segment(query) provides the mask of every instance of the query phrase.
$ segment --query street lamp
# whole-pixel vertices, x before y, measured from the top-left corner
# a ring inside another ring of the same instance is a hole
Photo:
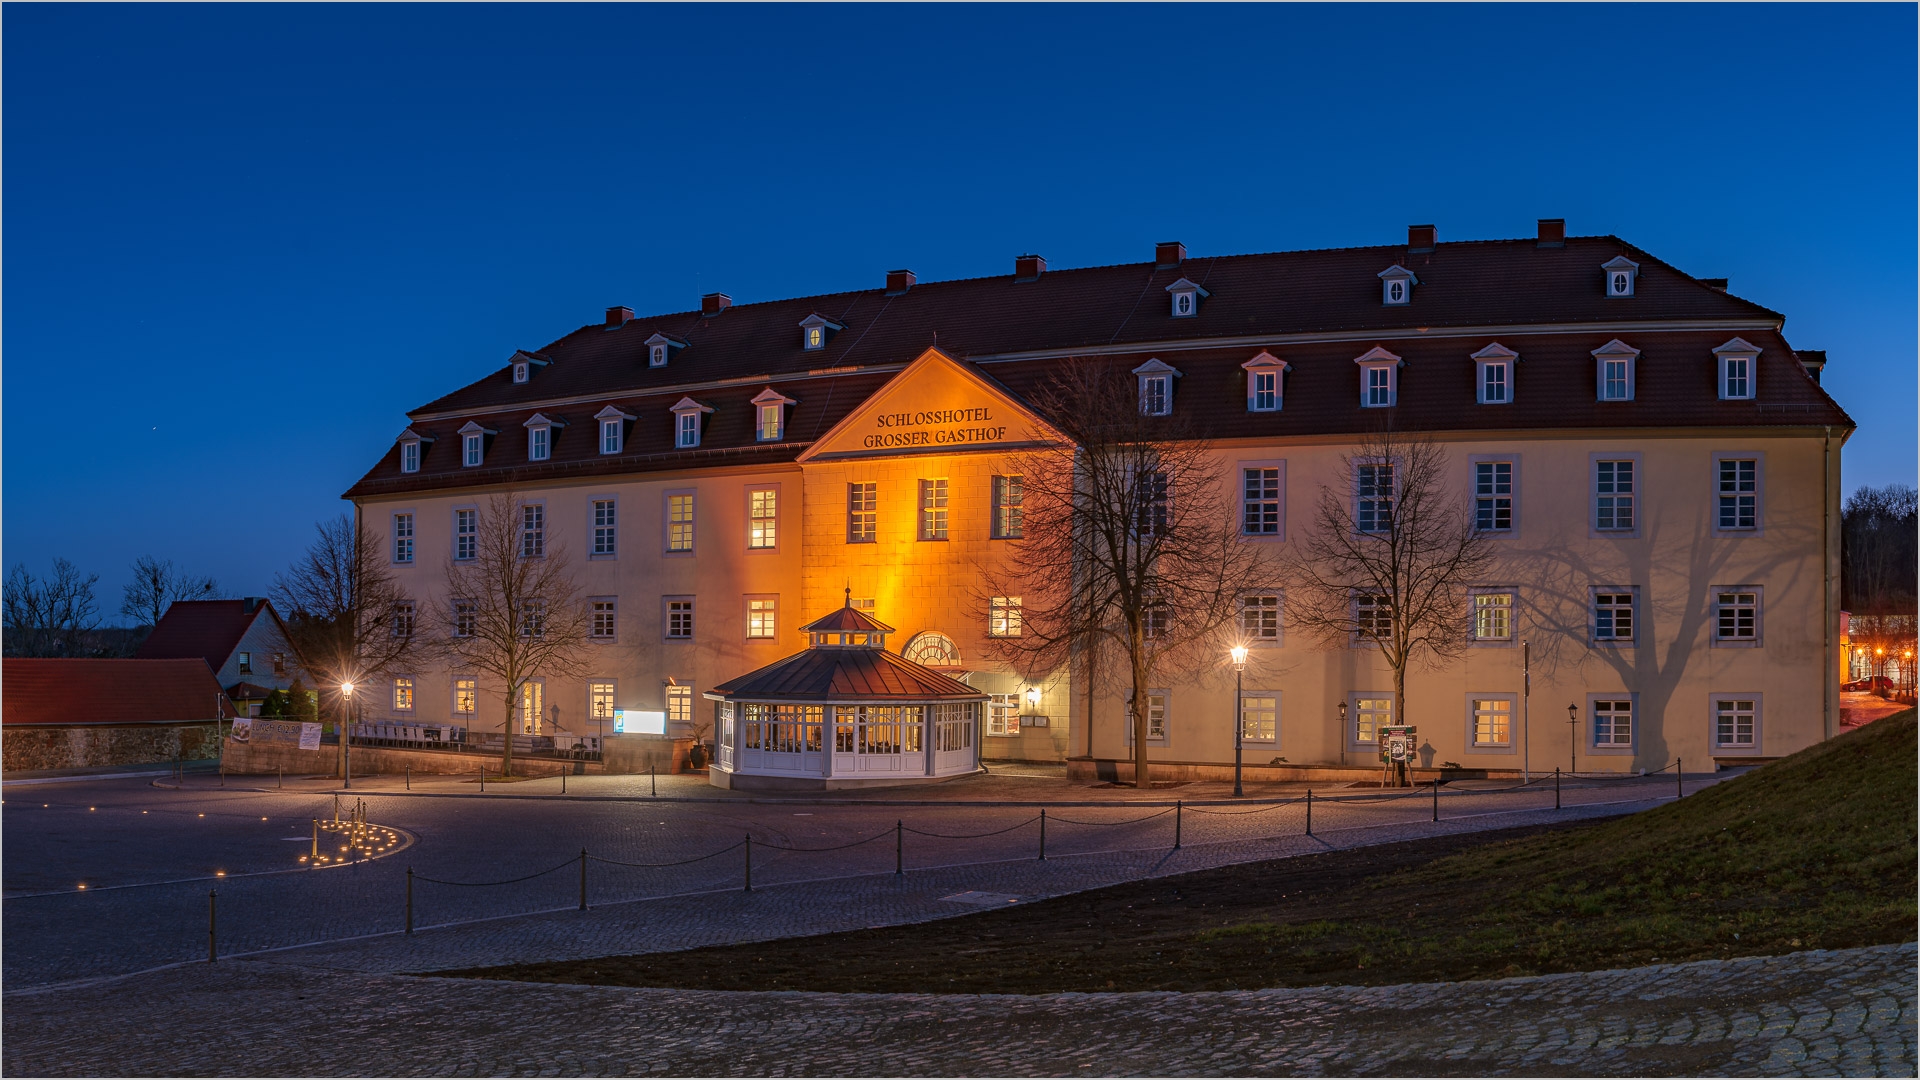
[[[341,688],[347,707],[347,714],[341,732],[343,788],[351,789],[350,752],[350,731],[352,724],[352,706],[354,683],[349,680],[342,683]]]
[[[1243,754],[1244,717],[1242,709],[1242,675],[1248,651],[1244,645],[1236,645],[1230,650],[1236,674],[1236,690],[1234,716],[1235,746],[1235,767],[1233,796],[1238,797],[1243,795],[1242,778]]]
[[[1570,703],[1567,708],[1569,720],[1570,762],[1570,774],[1577,771],[1577,705]]]

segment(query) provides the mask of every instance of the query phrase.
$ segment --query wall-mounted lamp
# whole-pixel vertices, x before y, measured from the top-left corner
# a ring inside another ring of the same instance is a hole
[[[1024,692],[1024,700],[1029,708],[1037,707],[1041,698],[1041,692],[1039,688],[1035,686],[1028,686]]]

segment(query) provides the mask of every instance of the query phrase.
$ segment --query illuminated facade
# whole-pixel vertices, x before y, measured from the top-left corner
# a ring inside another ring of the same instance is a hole
[[[1138,374],[1145,411],[1194,420],[1234,484],[1217,498],[1252,543],[1279,553],[1300,534],[1322,487],[1360,490],[1340,464],[1356,433],[1385,427],[1429,434],[1447,448],[1463,498],[1500,545],[1499,565],[1460,615],[1471,645],[1460,662],[1408,672],[1408,717],[1391,716],[1391,673],[1369,647],[1331,648],[1291,631],[1281,588],[1242,598],[1241,631],[1250,647],[1241,706],[1249,765],[1279,777],[1305,766],[1373,767],[1378,726],[1403,720],[1419,726],[1423,767],[1625,769],[1781,756],[1836,732],[1839,450],[1852,425],[1781,335],[1782,316],[1686,275],[1614,237],[1567,238],[1546,221],[1535,239],[1436,245],[1430,229],[1410,229],[1409,245],[1205,259],[1160,244],[1153,263],[1056,272],[1026,255],[1011,276],[925,284],[894,271],[884,289],[740,306],[715,293],[697,311],[640,319],[624,307],[415,412],[394,448],[348,493],[427,617],[453,606],[440,585],[472,514],[501,490],[538,507],[543,540],[566,550],[596,610],[593,674],[535,685],[510,721],[519,732],[597,733],[613,708],[664,713],[671,731],[720,740],[723,768],[742,760],[707,692],[795,652],[803,621],[846,604],[898,629],[888,647],[981,693],[977,746],[983,760],[1071,760],[1078,771],[1129,775],[1125,688],[1077,667],[1029,678],[990,658],[991,636],[1019,632],[1018,598],[981,596],[982,571],[1019,558],[1021,481],[1015,455],[1055,438],[1022,396],[1066,357],[1089,357]],[[1152,693],[1150,756],[1172,775],[1206,775],[1231,765],[1236,702],[1223,646],[1220,669],[1173,674]],[[413,671],[405,715],[499,731],[495,693],[460,671]],[[1520,672],[1523,641],[1533,659],[1530,697]]]

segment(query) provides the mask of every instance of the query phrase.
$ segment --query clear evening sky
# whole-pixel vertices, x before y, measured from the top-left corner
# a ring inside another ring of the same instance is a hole
[[[1785,313],[1791,343],[1830,351],[1825,384],[1861,426],[1845,450],[1846,487],[1916,479],[1916,10],[1912,5],[775,7],[7,5],[4,10],[4,559],[41,572],[60,554],[101,575],[101,607],[114,612],[130,561],[147,552],[215,576],[233,594],[260,594],[405,424],[403,413],[626,303],[643,312],[688,310],[709,290],[742,302],[880,286],[884,270],[908,266],[924,281],[1010,272],[1015,254],[1038,251],[1056,268],[1146,260],[1155,241],[1180,239],[1197,255],[1404,242],[1406,224],[1434,222],[1444,240],[1531,236],[1536,217],[1564,217],[1572,234],[1615,233],[1698,276],[1730,276],[1732,291]]]

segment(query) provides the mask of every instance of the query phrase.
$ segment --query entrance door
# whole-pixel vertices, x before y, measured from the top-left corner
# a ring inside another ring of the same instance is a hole
[[[544,683],[540,680],[529,680],[523,687],[519,712],[520,734],[534,735],[543,733],[542,719],[544,708]]]

